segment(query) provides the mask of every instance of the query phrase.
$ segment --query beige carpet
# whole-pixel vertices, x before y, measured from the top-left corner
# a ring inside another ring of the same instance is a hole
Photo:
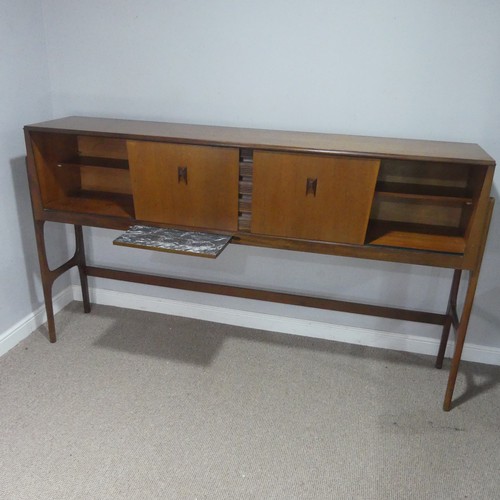
[[[57,315],[58,343],[49,345],[44,326],[0,359],[0,499],[8,499],[338,499],[496,499],[500,498],[500,368],[464,362],[457,386],[457,406],[448,414],[441,410],[448,370],[433,369],[433,358],[263,332],[205,322],[95,305],[91,314],[82,314],[80,303],[73,303]]]

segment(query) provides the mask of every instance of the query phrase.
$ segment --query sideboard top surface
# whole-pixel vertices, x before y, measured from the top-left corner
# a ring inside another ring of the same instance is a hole
[[[98,135],[120,136],[145,140],[179,142],[248,148],[339,154],[371,157],[474,164],[483,165],[495,165],[495,160],[476,144],[404,139],[303,132],[264,130],[257,129],[156,122],[132,120],[71,116],[26,126],[26,130],[68,133],[76,133],[84,135]]]

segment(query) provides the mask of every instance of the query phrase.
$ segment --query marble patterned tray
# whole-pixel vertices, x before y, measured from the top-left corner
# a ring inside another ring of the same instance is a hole
[[[211,258],[216,258],[228,244],[232,236],[200,232],[178,230],[139,225],[134,225],[112,242],[116,245],[132,247],[160,251],[193,255]]]

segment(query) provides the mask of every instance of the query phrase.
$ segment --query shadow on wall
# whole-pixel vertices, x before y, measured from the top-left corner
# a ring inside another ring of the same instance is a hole
[[[10,160],[13,186],[17,208],[17,222],[21,237],[22,250],[24,257],[27,283],[29,291],[32,311],[36,311],[43,303],[43,298],[37,252],[27,174],[25,157],[20,157]],[[50,268],[57,267],[63,260],[67,260],[69,255],[67,234],[65,225],[46,223],[45,238]],[[70,284],[68,273],[54,284],[53,294],[55,295]]]

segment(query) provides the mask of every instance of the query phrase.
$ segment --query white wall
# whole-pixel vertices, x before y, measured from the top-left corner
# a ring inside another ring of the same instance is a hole
[[[25,148],[22,128],[26,124],[51,117],[51,104],[41,0],[0,0],[0,7],[0,198],[1,202],[0,219],[0,334],[4,333],[26,318],[43,303],[40,284],[25,163]],[[48,227],[48,236],[51,253],[51,262],[55,264],[66,254],[64,228]],[[70,282],[63,279],[55,285],[55,293]]]
[[[237,1],[221,0],[113,0],[103,1],[43,0],[54,116],[76,114],[253,127],[478,142],[495,158],[500,158],[500,65],[499,2],[460,0],[405,2],[397,0],[310,1],[270,0]],[[446,271],[300,254],[273,250],[229,247],[216,262],[113,247],[110,243],[116,232],[90,229],[89,255],[92,262],[143,268],[157,272],[288,290],[443,311],[451,273]],[[255,303],[104,281],[97,284],[102,287],[286,315],[435,336],[437,328],[267,304]],[[500,347],[500,285],[500,218],[495,216],[468,340],[477,343]]]

